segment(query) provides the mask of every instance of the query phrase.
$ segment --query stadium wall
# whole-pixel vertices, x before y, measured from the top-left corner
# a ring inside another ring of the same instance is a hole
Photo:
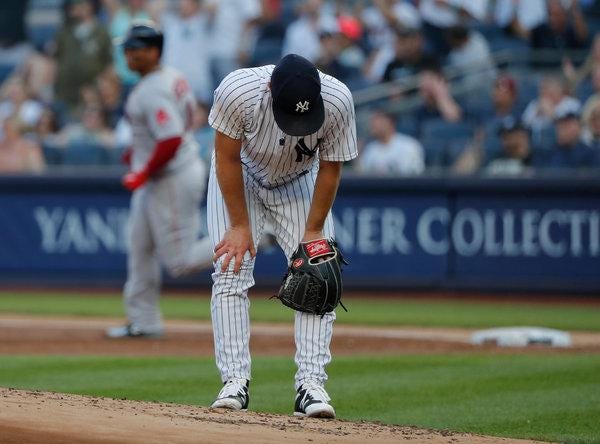
[[[600,294],[600,178],[554,178],[500,179],[447,177],[392,179],[368,179],[347,175],[342,182],[334,210],[337,238],[350,263],[345,272],[346,287],[359,289],[422,288],[582,292]],[[121,187],[118,176],[75,175],[0,177],[0,279],[7,285],[49,286],[54,285],[120,286],[125,278],[126,254],[126,236],[129,196]],[[284,258],[277,247],[266,245],[259,254],[255,276],[258,285],[269,287],[279,283],[285,269]],[[167,279],[169,285],[210,285],[209,272],[178,282]]]

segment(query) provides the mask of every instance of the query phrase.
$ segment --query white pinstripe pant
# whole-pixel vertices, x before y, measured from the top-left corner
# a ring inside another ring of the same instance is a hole
[[[223,382],[233,378],[251,379],[251,361],[249,347],[250,330],[248,289],[254,285],[253,270],[255,261],[246,253],[239,275],[232,273],[233,262],[225,273],[220,272],[221,259],[215,265],[211,305],[216,361]],[[277,240],[288,260],[302,238],[313,195],[316,172],[310,172],[274,189],[264,188],[244,172],[245,194],[255,247],[260,241],[266,221],[272,225]],[[295,337],[296,349],[295,360],[297,367],[295,378],[297,388],[306,380],[311,379],[323,384],[328,379],[324,368],[331,360],[329,346],[331,341],[335,316],[334,312],[319,316],[295,312]],[[207,204],[209,233],[214,246],[222,239],[229,225],[228,215],[216,176],[213,163],[210,174]],[[333,238],[333,219],[329,213],[324,228],[324,236]]]

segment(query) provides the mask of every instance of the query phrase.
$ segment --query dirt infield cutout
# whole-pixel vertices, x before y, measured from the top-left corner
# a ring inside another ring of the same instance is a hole
[[[117,325],[123,320],[91,318],[56,318],[10,315],[0,315],[0,354],[40,354],[138,356],[213,356],[214,352],[211,324],[207,322],[191,321],[167,321],[165,338],[157,340],[143,339],[116,340],[106,338],[103,331],[107,327]],[[465,329],[400,327],[392,328],[359,327],[343,325],[336,325],[331,348],[335,356],[354,354],[375,354],[469,352],[514,353],[520,349],[498,347],[488,344],[476,347],[469,342],[473,330]],[[292,355],[295,350],[292,325],[254,323],[252,327],[251,344],[252,353],[257,356]],[[573,348],[553,349],[543,345],[523,348],[522,351],[528,353],[533,351],[555,353],[574,351],[600,352],[600,333],[594,333],[572,332]]]
[[[420,429],[414,427],[392,426],[372,423],[300,418],[251,412],[233,412],[173,404],[140,402],[44,392],[0,388],[0,440],[4,443],[33,443],[43,442],[48,444],[67,443],[221,443],[329,443],[359,444],[396,443],[498,443],[525,443],[534,441],[516,440]]]

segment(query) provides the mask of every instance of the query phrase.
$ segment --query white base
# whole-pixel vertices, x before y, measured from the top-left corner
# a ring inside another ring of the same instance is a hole
[[[490,343],[505,347],[524,347],[532,345],[544,345],[552,347],[567,347],[571,346],[571,339],[569,333],[553,329],[534,327],[509,327],[505,328],[498,328],[474,332],[471,338],[471,344],[480,345]]]

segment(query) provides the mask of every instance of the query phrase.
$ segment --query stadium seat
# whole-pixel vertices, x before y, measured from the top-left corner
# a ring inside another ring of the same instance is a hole
[[[43,153],[45,160],[48,165],[61,165],[63,162],[64,149],[53,145],[44,143],[42,146]]]
[[[65,148],[63,162],[66,165],[101,165],[107,163],[107,149],[101,145],[89,143],[72,143]]]
[[[538,78],[534,75],[523,75],[518,77],[518,100],[524,109],[533,99],[534,99],[538,96],[538,92],[539,82]]]
[[[111,148],[105,149],[105,160],[106,164],[111,165],[121,165],[122,163],[121,159],[122,157],[123,152],[125,148],[121,147],[117,147],[119,148]]]
[[[4,82],[12,73],[15,68],[15,65],[9,64],[0,64],[0,84]]]
[[[444,157],[445,143],[444,141],[434,137],[421,137],[420,141],[423,147],[425,154],[425,163],[427,168],[443,167],[444,162]]]
[[[398,119],[396,124],[396,128],[398,132],[413,137],[418,137],[419,127],[415,119],[409,116],[405,115]]]
[[[57,30],[57,26],[53,24],[43,24],[32,26],[27,29],[28,38],[33,45],[34,45],[36,49],[43,51],[47,49],[47,45],[52,41]]]
[[[471,137],[473,133],[473,128],[471,124],[467,122],[448,122],[442,119],[431,119],[422,123],[421,128],[421,135],[424,137],[431,137],[445,140],[462,137]]]

